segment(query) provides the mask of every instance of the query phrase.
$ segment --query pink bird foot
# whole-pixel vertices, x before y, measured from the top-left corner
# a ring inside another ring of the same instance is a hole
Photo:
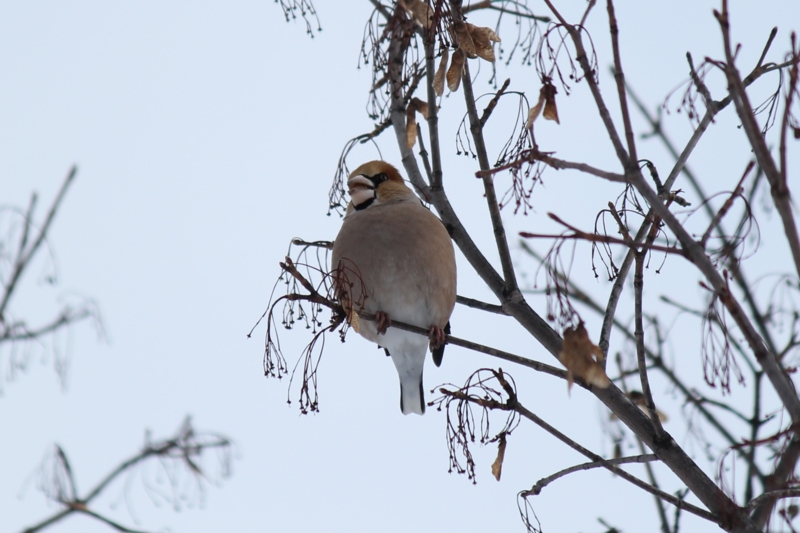
[[[391,320],[388,314],[382,311],[378,311],[376,314],[376,322],[377,330],[378,334],[383,335],[391,324]]]
[[[438,348],[444,345],[446,338],[446,334],[443,329],[436,326],[431,326],[429,333],[430,345],[430,349],[432,352]]]

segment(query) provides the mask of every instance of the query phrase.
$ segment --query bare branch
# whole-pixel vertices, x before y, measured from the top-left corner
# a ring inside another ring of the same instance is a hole
[[[796,487],[794,488],[770,491],[764,493],[747,503],[747,507],[750,511],[769,500],[775,500],[779,499],[800,497],[800,487]]]
[[[507,9],[501,6],[493,5],[496,3],[506,3],[503,1],[499,2],[496,0],[482,0],[480,1],[471,3],[462,9],[464,13],[475,11],[482,9],[487,9],[497,11],[501,13],[519,17],[522,18],[527,18],[541,22],[548,23],[552,20],[548,16],[538,16],[531,13]]]
[[[73,309],[68,306],[63,309],[59,315],[48,324],[32,330],[25,328],[23,324],[10,324],[4,329],[0,335],[0,343],[31,340],[40,338],[61,328],[80,321],[91,316],[97,316],[96,311],[88,306],[84,306],[77,309]]]
[[[764,488],[767,493],[776,490],[782,490],[787,487],[787,482],[794,477],[795,466],[800,456],[800,437],[796,434],[794,434],[782,454],[771,476],[770,475]],[[777,501],[775,498],[765,498],[762,502],[756,504],[752,516],[753,521],[760,527],[763,527],[767,522]]]
[[[771,334],[765,323],[764,316],[755,300],[749,283],[737,262],[733,261],[730,266],[732,275],[743,294],[753,317],[770,350],[776,354],[777,349]],[[653,129],[653,134],[658,136],[672,156],[685,161],[689,157],[687,153],[679,154],[661,126],[660,120],[653,117],[628,85],[627,89],[636,106]],[[681,172],[686,176],[699,198],[708,198],[695,174],[683,164],[679,165],[676,164],[670,177]],[[763,73],[763,69],[756,71],[755,69],[746,79],[748,84],[753,82]],[[725,247],[731,247],[730,243],[719,225],[716,230]],[[723,101],[715,103],[718,112],[730,103],[732,97],[728,96]],[[711,220],[715,215],[709,202],[704,202],[702,205]],[[628,254],[625,259],[632,264],[632,254]],[[701,123],[708,117],[708,123],[712,122],[708,113]],[[641,227],[640,232],[644,236]]]
[[[623,175],[598,169],[588,164],[572,162],[556,158],[546,153],[541,152],[536,148],[523,153],[522,157],[509,163],[496,167],[476,172],[476,176],[485,179],[490,176],[508,169],[517,168],[523,163],[531,161],[541,161],[555,169],[574,169],[586,173],[614,182],[623,183],[627,183],[627,179]]]
[[[515,402],[513,409],[567,445],[625,480],[673,505],[714,523],[719,523],[720,518],[714,514],[686,502],[672,495],[656,489],[647,483],[638,479],[612,464],[607,460],[595,454],[574,441],[549,424],[519,403]]]
[[[457,296],[457,303],[473,308],[501,315],[508,315],[508,313],[500,306],[483,302],[481,301],[466,297],[461,296]]]
[[[519,294],[518,287],[507,239],[494,186],[493,180],[486,175],[483,179],[484,191],[498,251],[500,257],[505,285],[505,292],[510,295]],[[462,75],[463,92],[470,124],[470,129],[478,158],[480,169],[485,171],[490,168],[481,121],[478,115],[477,111],[468,62],[465,62]],[[454,22],[463,21],[460,8],[460,2],[451,2],[451,11]]]
[[[510,79],[506,79],[502,86],[496,93],[487,106],[484,110],[481,116],[479,122],[482,129],[488,120],[500,99],[507,89],[510,83]]]
[[[35,195],[32,199],[26,219],[20,248],[16,258],[12,274],[5,286],[3,295],[0,301],[0,322],[4,321],[5,311],[20,277],[46,237],[56,213],[66,193],[67,189],[74,179],[77,172],[77,167],[73,166],[68,173],[55,199],[48,212],[37,237],[29,247],[25,248],[28,238],[29,226],[33,225],[32,216],[36,201]]]
[[[650,388],[645,359],[645,352],[643,322],[643,306],[644,260],[647,252],[646,248],[636,252],[634,280],[635,328],[634,334],[636,341],[636,348],[640,379],[646,407],[655,429],[657,439],[664,439],[664,431],[657,412]],[[646,242],[652,242],[655,238],[659,224],[657,220],[651,224],[651,229]]]
[[[722,13],[714,11],[722,31],[726,60],[724,66],[736,110],[759,165],[770,183],[773,201],[782,221],[788,244],[790,248],[798,275],[800,276],[800,236],[797,229],[792,209],[790,196],[786,177],[779,169],[771,155],[754,115],[744,84],[734,63],[732,48],[727,0],[723,0],[723,6]],[[793,69],[796,78],[797,64]],[[800,61],[796,55],[794,61]]]
[[[193,428],[188,416],[174,437],[163,441],[152,443],[148,442],[140,453],[124,461],[108,474],[83,498],[78,496],[66,456],[59,446],[56,454],[61,458],[60,462],[68,470],[71,489],[69,497],[61,491],[56,491],[57,502],[65,507],[39,523],[24,530],[23,533],[36,533],[54,524],[73,513],[83,513],[101,521],[121,532],[136,533],[144,533],[126,527],[104,516],[89,509],[88,505],[122,474],[150,458],[158,457],[165,461],[172,461],[183,464],[198,480],[205,475],[197,461],[206,449],[220,449],[228,452],[232,444],[228,438],[216,434],[198,433]],[[223,463],[223,477],[229,475],[230,466]]]
[[[523,491],[520,495],[524,497],[540,494],[542,489],[551,483],[571,473],[579,471],[583,471],[607,466],[602,462],[592,461],[567,468],[539,480],[528,491]],[[638,463],[643,463],[658,460],[656,456],[652,454],[646,454],[634,456],[604,460],[609,465],[617,466],[621,464]]]
[[[614,73],[620,106],[628,149],[628,155],[631,161],[636,161],[638,160],[634,135],[631,123],[626,94],[625,89],[625,80],[621,63],[621,57],[619,45],[619,29],[614,9],[613,0],[607,0],[607,7],[611,40],[614,60]]]
[[[729,197],[717,213],[713,217],[707,229],[704,233],[699,244],[705,248],[707,242],[712,232],[717,228],[728,211],[733,204],[734,199],[742,193],[742,184],[755,165],[755,161],[751,160],[748,164],[742,176],[737,185],[731,193]]]
[[[653,366],[658,369],[666,376],[670,383],[680,391],[686,402],[693,404],[710,425],[715,428],[725,440],[729,446],[733,447],[746,461],[749,456],[745,451],[737,446],[740,442],[704,405],[704,400],[696,395],[677,375],[673,370],[668,367],[661,356],[645,347],[647,357],[653,362]],[[606,310],[571,280],[567,279],[562,273],[557,273],[569,290],[571,297],[583,303],[601,316],[605,316]],[[635,335],[621,322],[614,317],[614,325],[629,340],[635,342]],[[544,259],[532,249],[523,241],[519,241],[522,248],[543,264]],[[751,460],[749,464],[753,468],[756,475],[763,485],[765,481],[765,476]]]
[[[681,223],[676,219],[653,189],[639,176],[632,176],[633,184],[675,235],[690,259],[704,275],[746,338],[758,361],[762,365],[780,398],[795,423],[800,423],[800,402],[793,386],[786,376],[783,369],[773,353],[768,350],[762,338],[755,329],[739,303],[730,291],[726,280],[724,280],[698,243],[692,239]]]

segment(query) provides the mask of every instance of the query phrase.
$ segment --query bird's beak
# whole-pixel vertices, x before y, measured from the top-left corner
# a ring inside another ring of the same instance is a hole
[[[348,180],[348,192],[351,198],[353,204],[358,210],[361,206],[365,207],[375,199],[375,187],[373,182],[363,175],[356,175]]]
[[[356,175],[348,180],[348,191],[351,196],[360,189],[365,189],[374,190],[374,186],[373,182],[366,177],[362,175]]]

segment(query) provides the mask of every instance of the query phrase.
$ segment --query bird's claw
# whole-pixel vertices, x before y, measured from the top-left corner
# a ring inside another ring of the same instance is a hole
[[[446,335],[443,329],[439,327],[435,326],[431,326],[429,332],[430,346],[430,350],[432,351],[444,345],[446,339]]]
[[[381,335],[385,334],[389,326],[391,326],[391,320],[388,314],[382,311],[378,311],[376,314],[376,318],[377,334]]]

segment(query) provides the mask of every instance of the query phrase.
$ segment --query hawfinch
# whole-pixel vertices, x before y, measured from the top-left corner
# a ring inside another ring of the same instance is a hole
[[[454,250],[450,237],[442,222],[423,205],[418,197],[405,184],[397,169],[384,161],[372,161],[358,167],[350,176],[347,183],[351,200],[332,251],[332,270],[336,292],[355,330],[363,337],[379,345],[391,356],[399,375],[401,390],[400,408],[403,414],[424,414],[426,406],[423,387],[423,367],[427,348],[430,344],[435,364],[440,365],[443,354],[445,335],[456,300],[456,268]],[[393,320],[428,329],[429,337],[389,327]],[[358,313],[362,311],[376,315],[377,321],[358,320]]]

